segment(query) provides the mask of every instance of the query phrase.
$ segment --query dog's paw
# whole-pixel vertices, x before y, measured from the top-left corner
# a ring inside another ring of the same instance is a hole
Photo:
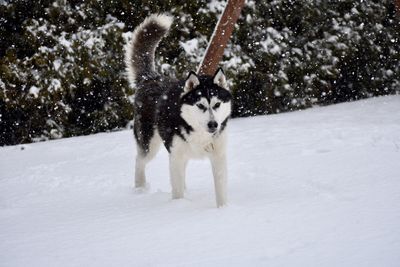
[[[146,193],[150,191],[150,184],[146,183],[145,186],[141,186],[139,187],[133,186],[133,189],[134,193],[139,194],[141,194]]]

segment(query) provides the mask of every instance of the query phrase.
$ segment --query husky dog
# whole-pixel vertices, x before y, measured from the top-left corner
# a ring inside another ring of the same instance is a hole
[[[130,83],[137,88],[134,103],[135,116],[134,121],[134,134],[137,145],[137,151],[135,171],[135,188],[146,187],[145,166],[156,154],[162,141],[169,153],[170,175],[173,199],[183,198],[185,186],[185,169],[189,159],[207,157],[211,160],[214,179],[217,206],[220,207],[226,204],[227,198],[226,133],[226,125],[231,113],[231,103],[232,97],[227,86],[226,78],[222,69],[217,70],[214,76],[199,76],[190,71],[186,80],[175,80],[161,75],[155,70],[154,57],[156,48],[163,37],[167,34],[172,23],[172,18],[164,14],[153,14],[145,19],[134,31],[131,42],[127,45],[125,59]]]

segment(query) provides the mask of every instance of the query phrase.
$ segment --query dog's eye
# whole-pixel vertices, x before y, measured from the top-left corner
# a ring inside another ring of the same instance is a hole
[[[216,109],[220,107],[221,103],[219,102],[215,104],[213,108],[214,109]]]
[[[205,111],[207,110],[205,106],[202,104],[197,104],[197,107],[202,110]]]

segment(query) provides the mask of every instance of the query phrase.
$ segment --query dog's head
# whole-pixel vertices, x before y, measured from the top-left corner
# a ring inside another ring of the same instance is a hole
[[[194,72],[190,72],[185,82],[181,99],[182,103],[181,110],[181,116],[195,131],[199,131],[211,134],[212,135],[219,133],[224,128],[231,113],[232,103],[232,96],[228,88],[225,75],[221,68],[217,70],[214,76],[197,76]]]

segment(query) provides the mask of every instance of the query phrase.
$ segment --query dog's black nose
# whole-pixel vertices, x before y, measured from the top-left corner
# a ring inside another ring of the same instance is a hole
[[[208,129],[210,133],[211,131],[211,133],[215,132],[218,126],[218,123],[215,121],[210,121],[208,124]]]

